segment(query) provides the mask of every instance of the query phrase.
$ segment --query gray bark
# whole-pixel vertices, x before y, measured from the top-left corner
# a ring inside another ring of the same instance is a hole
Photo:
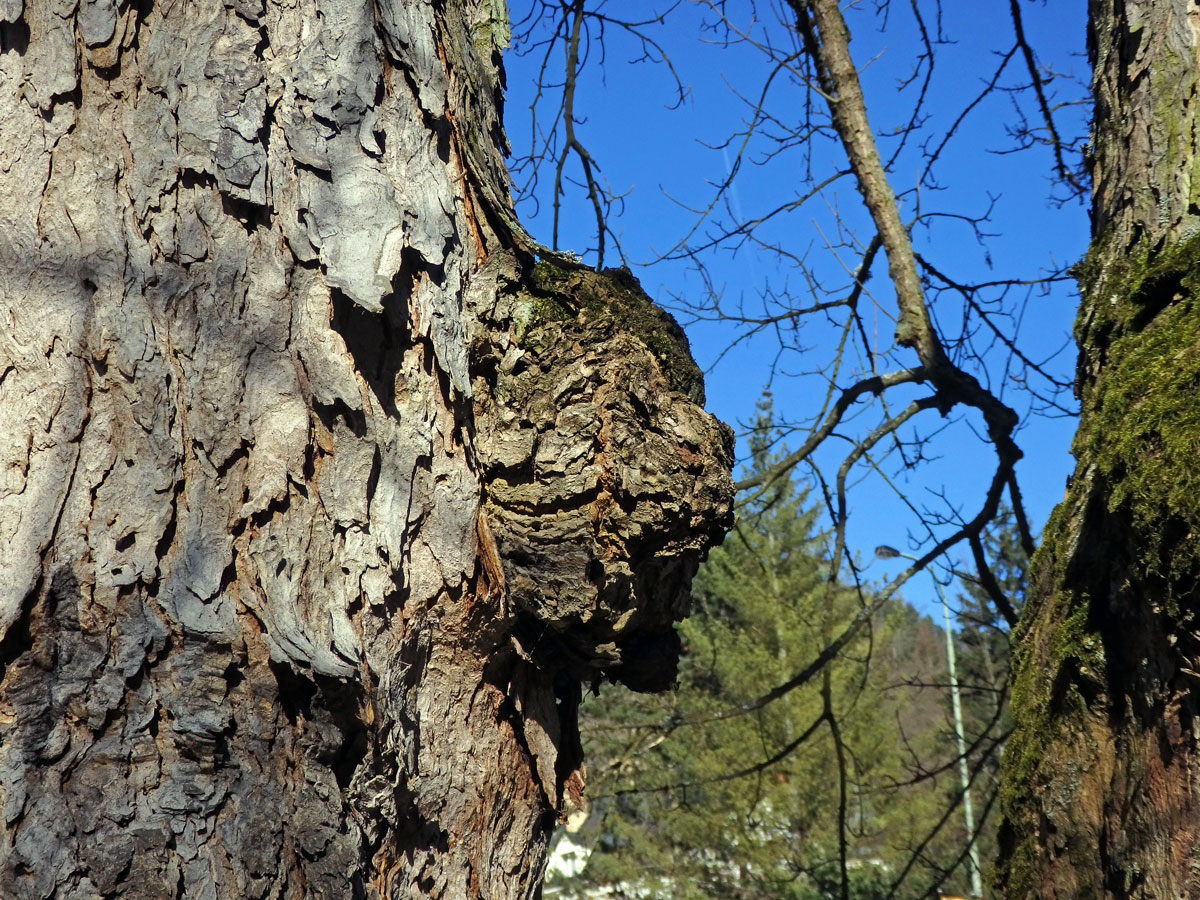
[[[513,222],[502,162],[500,50],[508,27],[493,0],[450,0],[446,3],[208,0],[185,4],[3,0],[0,8],[0,478],[0,896],[19,898],[534,897],[551,827],[584,786],[575,719],[581,684],[610,677],[654,689],[672,680],[676,643],[669,624],[686,610],[689,577],[729,515],[729,433],[698,407],[700,381],[678,330],[624,273],[589,273],[564,262],[534,265],[536,248]]]

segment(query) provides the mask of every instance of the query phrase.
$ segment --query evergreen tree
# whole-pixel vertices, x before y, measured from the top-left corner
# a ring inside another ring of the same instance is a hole
[[[752,702],[819,654],[829,635],[870,600],[855,590],[829,581],[817,516],[802,486],[782,478],[743,508],[736,528],[702,568],[695,582],[696,608],[681,629],[686,651],[674,697],[644,697],[613,689],[584,704],[582,727],[591,773],[592,816],[577,841],[593,847],[582,875],[548,882],[558,896],[671,897],[680,900],[815,900],[819,898],[918,897],[943,884],[963,854],[964,835],[945,810],[957,800],[953,744],[946,739],[945,664],[941,630],[902,601],[882,611],[867,634],[831,665],[826,703],[820,678],[759,709]],[[768,405],[764,407],[752,443],[752,471],[764,471],[774,463]]]

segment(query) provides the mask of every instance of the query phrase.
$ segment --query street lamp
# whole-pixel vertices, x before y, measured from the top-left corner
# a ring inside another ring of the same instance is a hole
[[[978,851],[975,841],[975,824],[969,787],[970,780],[959,688],[956,672],[956,659],[949,607],[941,584],[935,576],[929,572],[942,606],[946,647],[955,731],[959,755],[959,766],[963,797],[963,804],[969,851],[971,889],[974,897],[979,898],[983,897]],[[921,561],[916,557],[899,551],[889,545],[880,545],[875,550],[875,555],[881,559],[903,558],[916,562]]]

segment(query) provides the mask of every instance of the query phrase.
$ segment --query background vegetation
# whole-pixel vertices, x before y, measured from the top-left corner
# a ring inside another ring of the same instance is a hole
[[[669,897],[681,900],[808,900],[841,896],[842,872],[850,898],[919,898],[942,890],[969,894],[969,859],[942,628],[900,597],[882,606],[843,654],[809,685],[767,704],[763,698],[802,662],[812,658],[872,599],[871,592],[827,580],[828,544],[806,487],[783,477],[743,508],[736,528],[703,566],[695,584],[696,610],[681,626],[686,649],[675,694],[650,697],[607,686],[582,706],[582,730],[590,774],[590,810],[563,833],[548,883],[549,897]],[[1005,708],[1009,636],[977,585],[967,580],[955,597],[958,659],[979,858],[993,858],[996,766],[1008,725]],[[1024,557],[1011,528],[988,538],[1006,592],[1019,607],[1024,592]],[[779,456],[768,414],[759,414],[748,474],[768,470]]]

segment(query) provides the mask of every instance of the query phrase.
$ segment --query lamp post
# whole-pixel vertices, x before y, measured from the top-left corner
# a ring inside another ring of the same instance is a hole
[[[956,658],[949,606],[941,584],[935,576],[929,572],[942,606],[953,715],[959,758],[959,767],[963,798],[963,805],[969,850],[969,868],[972,896],[982,898],[983,894],[978,851],[975,841],[975,824],[970,792],[970,776],[967,758],[959,685],[956,672]],[[900,558],[919,561],[916,557],[901,552],[887,545],[881,545],[875,549],[875,555],[881,559]]]

